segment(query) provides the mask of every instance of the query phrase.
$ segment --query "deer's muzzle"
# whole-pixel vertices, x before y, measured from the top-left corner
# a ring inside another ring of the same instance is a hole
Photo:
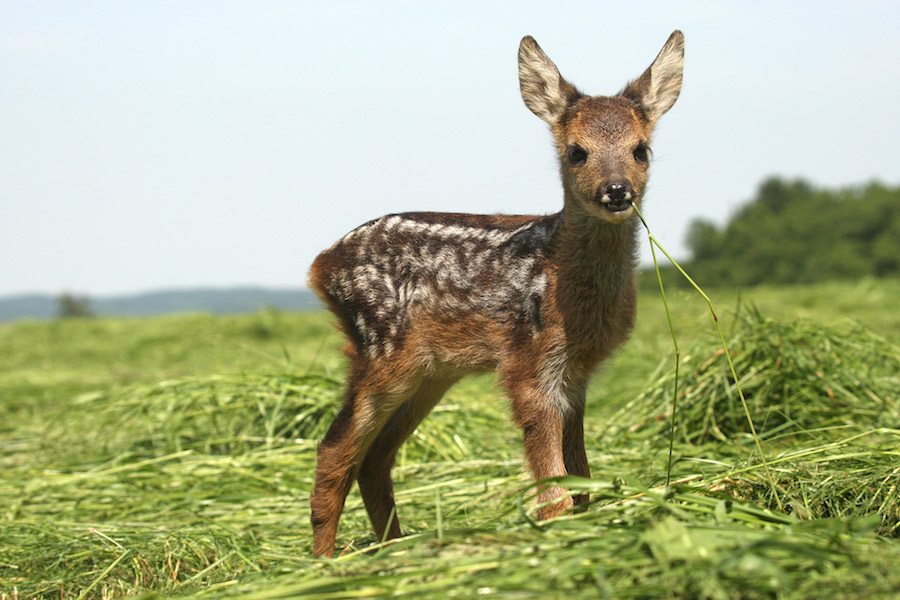
[[[601,185],[597,191],[596,200],[608,210],[612,212],[619,212],[628,209],[631,205],[635,198],[634,190],[629,182],[613,182],[605,185]]]

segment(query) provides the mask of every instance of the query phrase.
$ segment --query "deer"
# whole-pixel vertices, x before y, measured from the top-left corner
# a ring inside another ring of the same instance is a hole
[[[526,107],[549,126],[558,158],[563,191],[563,210],[550,215],[486,215],[428,212],[390,214],[357,227],[319,255],[310,267],[309,284],[335,316],[347,340],[348,373],[344,402],[317,448],[314,487],[310,498],[313,555],[332,558],[340,516],[352,485],[356,481],[374,532],[380,541],[401,537],[391,474],[397,451],[453,384],[466,375],[493,370],[510,401],[513,422],[522,430],[526,463],[537,484],[537,520],[554,518],[589,502],[588,494],[572,493],[556,484],[562,476],[591,476],[583,438],[587,384],[593,372],[627,340],[635,323],[637,301],[635,275],[638,259],[638,215],[648,180],[652,133],[659,118],[671,108],[681,92],[685,37],[676,29],[647,70],[613,96],[585,96],[567,81],[533,38],[524,36],[517,51],[520,91]]]

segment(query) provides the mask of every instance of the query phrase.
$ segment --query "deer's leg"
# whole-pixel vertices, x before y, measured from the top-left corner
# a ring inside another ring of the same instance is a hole
[[[529,382],[507,383],[507,389],[511,399],[514,419],[523,432],[525,454],[526,460],[535,479],[539,481],[547,478],[563,476],[567,474],[563,451],[563,415],[565,408],[564,396],[554,397],[546,393],[536,379]],[[541,504],[557,501],[539,508],[537,515],[538,519],[547,519],[564,513],[573,506],[573,501],[566,490],[556,485],[545,485],[539,489],[537,501]]]
[[[434,407],[448,389],[457,379],[445,380],[430,379],[424,382],[419,388],[390,418],[367,451],[358,476],[359,487],[376,536],[380,539],[384,537],[391,539],[402,536],[395,507],[391,471],[398,449]]]
[[[314,488],[310,498],[311,520],[313,531],[313,556],[332,557],[338,523],[346,498],[353,480],[351,469],[354,451],[353,415],[356,398],[348,392],[344,405],[331,425],[325,437],[318,445]]]
[[[569,404],[564,416],[563,427],[563,453],[566,470],[568,474],[586,478],[591,477],[584,444],[584,429],[583,424],[585,408],[585,398],[584,391],[569,395]],[[574,505],[585,504],[589,501],[589,494],[578,494],[573,497]]]
[[[348,492],[358,476],[361,464],[370,446],[398,406],[407,399],[414,386],[392,385],[390,393],[384,391],[373,374],[377,371],[373,369],[366,374],[350,379],[345,403],[319,445],[314,487],[310,500],[313,531],[313,556],[332,556],[338,524]]]

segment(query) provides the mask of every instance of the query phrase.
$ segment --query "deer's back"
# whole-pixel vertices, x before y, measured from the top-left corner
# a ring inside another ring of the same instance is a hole
[[[482,327],[484,344],[496,347],[498,340],[488,340],[490,330],[534,336],[542,328],[541,302],[548,285],[548,246],[559,216],[521,216],[436,213],[391,214],[365,224],[350,232],[316,259],[310,273],[310,283],[341,321],[343,328],[359,353],[368,356],[387,355],[398,349],[416,326],[441,329],[431,334],[443,337],[444,346],[452,347],[454,336],[466,337],[468,345]]]

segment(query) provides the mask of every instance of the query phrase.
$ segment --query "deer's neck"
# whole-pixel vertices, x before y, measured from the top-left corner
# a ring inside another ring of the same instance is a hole
[[[616,347],[626,340],[633,326],[636,312],[635,268],[637,263],[637,218],[618,224],[611,224],[571,208],[572,203],[567,202],[554,235],[552,253],[557,273],[557,303],[563,320],[568,345],[577,361],[588,373],[598,362],[607,358]]]
[[[595,289],[600,292],[606,291],[613,292],[615,288],[632,282],[637,261],[637,216],[619,224],[612,224],[573,208],[574,203],[566,202],[566,206],[560,216],[559,225],[555,233],[554,252],[560,277],[577,285]]]

